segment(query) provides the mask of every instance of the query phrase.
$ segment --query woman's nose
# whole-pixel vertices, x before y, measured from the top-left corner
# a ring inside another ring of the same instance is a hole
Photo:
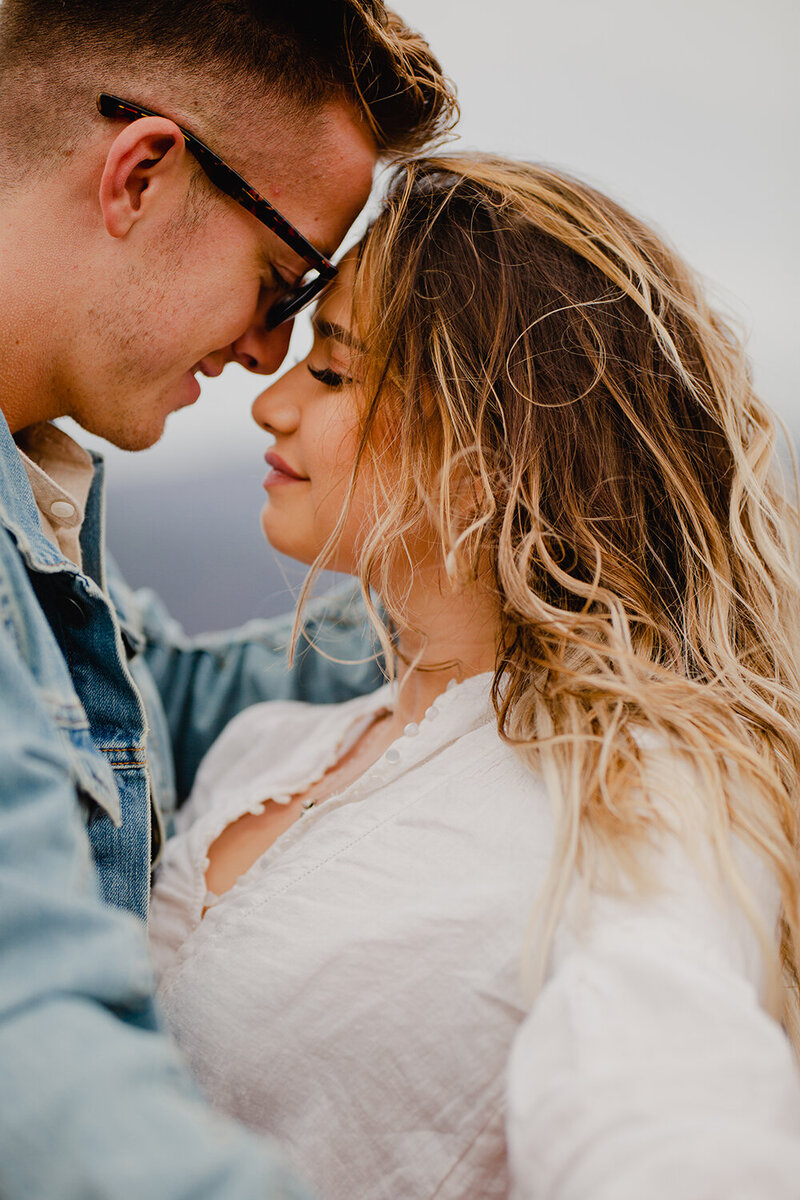
[[[251,410],[254,421],[261,427],[270,432],[287,435],[295,431],[298,425],[300,416],[299,408],[295,398],[297,366],[289,371],[273,384],[266,388],[254,401]]]

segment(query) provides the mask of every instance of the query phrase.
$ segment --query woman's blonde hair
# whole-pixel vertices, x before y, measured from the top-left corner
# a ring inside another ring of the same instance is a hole
[[[758,921],[731,849],[733,834],[763,858],[779,884],[782,900],[781,955],[786,986],[769,1001],[797,1040],[798,910],[798,783],[800,767],[800,583],[796,561],[798,518],[774,476],[774,420],[753,392],[741,343],[707,302],[696,276],[657,234],[604,195],[552,168],[485,157],[451,157],[414,161],[396,170],[381,212],[360,247],[353,305],[367,396],[358,467],[368,459],[375,490],[374,525],[365,532],[360,573],[366,599],[375,586],[390,617],[402,620],[403,596],[396,593],[394,565],[410,554],[406,538],[424,521],[434,532],[441,558],[455,581],[484,578],[488,562],[499,601],[501,631],[492,693],[500,730],[545,777],[557,795],[558,849],[542,910],[550,933],[575,871],[590,885],[616,879],[643,882],[643,848],[659,829],[678,834],[686,846],[711,845],[720,877]],[[679,769],[654,774],[647,747],[665,747]],[[761,930],[762,941],[776,963],[774,930]]]

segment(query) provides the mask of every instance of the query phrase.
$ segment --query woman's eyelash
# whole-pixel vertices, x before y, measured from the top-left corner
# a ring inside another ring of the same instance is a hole
[[[338,389],[351,382],[349,378],[343,375],[337,373],[328,368],[318,369],[308,365],[308,369],[313,378],[322,383],[323,385],[332,389]]]

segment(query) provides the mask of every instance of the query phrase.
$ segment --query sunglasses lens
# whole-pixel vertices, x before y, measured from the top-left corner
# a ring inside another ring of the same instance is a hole
[[[271,330],[288,320],[293,318],[303,309],[312,302],[329,280],[316,271],[311,278],[305,276],[301,282],[278,299],[271,307],[266,315],[265,321],[267,329]]]

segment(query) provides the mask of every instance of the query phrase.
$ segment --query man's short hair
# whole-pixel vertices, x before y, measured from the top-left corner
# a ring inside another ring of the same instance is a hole
[[[258,96],[268,96],[284,105],[289,116],[307,114],[334,97],[346,96],[369,124],[382,155],[415,152],[449,129],[457,113],[454,91],[425,41],[379,0],[112,0],[2,0],[0,7],[0,120],[6,155],[22,166],[69,150],[69,122],[89,101],[91,91],[111,90],[116,72],[122,79],[140,78],[150,95],[162,79],[185,82],[181,106],[188,117],[193,102],[214,125],[229,119],[240,102],[243,114]],[[218,98],[217,123],[207,103],[209,94]],[[95,78],[95,66],[104,78]]]

